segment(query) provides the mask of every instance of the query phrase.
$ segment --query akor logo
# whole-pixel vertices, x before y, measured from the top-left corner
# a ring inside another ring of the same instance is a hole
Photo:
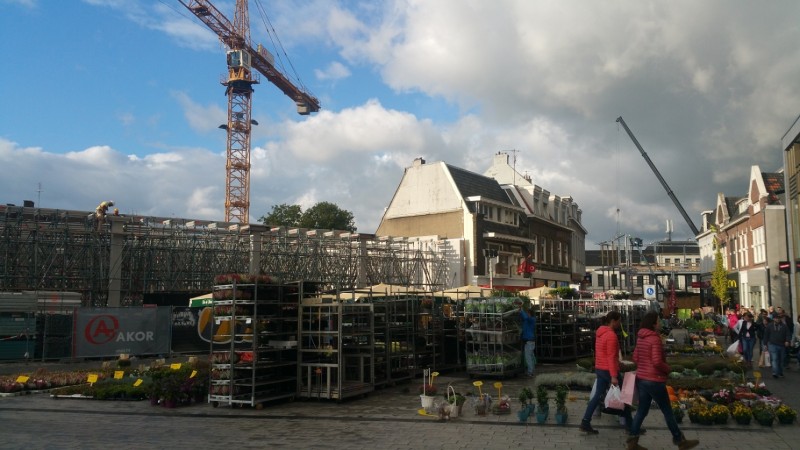
[[[85,328],[84,333],[86,340],[90,343],[96,345],[101,345],[112,341],[119,331],[119,321],[115,316],[109,315],[100,315],[91,319]]]

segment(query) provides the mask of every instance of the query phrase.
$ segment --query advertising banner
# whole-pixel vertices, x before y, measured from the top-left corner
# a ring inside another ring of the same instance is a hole
[[[74,329],[75,357],[94,357],[115,356],[121,354],[141,355],[169,353],[170,347],[171,307],[159,307],[157,308],[79,308],[76,313],[76,325]]]
[[[172,329],[171,348],[174,353],[208,352],[210,347],[209,341],[202,338],[199,328],[200,319],[200,315],[204,308],[184,307],[172,307]]]

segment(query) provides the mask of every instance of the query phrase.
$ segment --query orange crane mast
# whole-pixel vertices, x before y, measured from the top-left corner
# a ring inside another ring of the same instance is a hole
[[[254,73],[253,69],[265,77],[296,103],[298,114],[305,115],[319,111],[320,103],[315,97],[298,87],[274,66],[273,57],[260,45],[254,50],[250,38],[248,0],[236,0],[234,19],[233,24],[208,0],[177,0],[183,5],[218,36],[220,40],[227,48],[228,79],[223,82],[228,100],[228,113],[227,124],[221,125],[227,132],[225,221],[249,224],[250,193],[250,144],[251,127],[258,124],[251,116],[253,85],[259,83],[258,75]]]

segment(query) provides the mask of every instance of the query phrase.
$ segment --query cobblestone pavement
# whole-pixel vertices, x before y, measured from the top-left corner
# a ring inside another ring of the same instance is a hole
[[[420,401],[415,392],[408,392],[419,383],[415,382],[378,390],[366,396],[338,402],[319,400],[303,400],[267,405],[264,409],[219,407],[204,404],[172,409],[150,406],[148,402],[123,402],[62,399],[55,400],[44,394],[0,397],[0,449],[171,448],[241,448],[384,449],[456,448],[463,449],[512,448],[555,449],[624,449],[625,436],[615,417],[605,416],[593,419],[593,425],[600,430],[600,435],[588,436],[580,433],[577,427],[588,397],[588,392],[574,392],[574,401],[567,403],[571,415],[566,426],[554,425],[552,416],[545,425],[519,423],[515,414],[478,416],[466,404],[461,417],[444,422],[418,413]],[[686,419],[681,426],[687,437],[702,440],[699,448],[732,450],[757,448],[786,449],[800,448],[800,425],[775,425],[770,428],[757,425],[739,426],[732,424],[712,427],[690,424]],[[644,423],[648,431],[639,443],[650,449],[674,448],[660,412],[654,408]],[[800,369],[795,365],[782,380],[767,379],[767,386],[794,408],[800,406],[800,395],[794,387],[800,379]],[[451,382],[460,392],[472,391],[471,380],[464,374],[443,374],[437,380],[437,385],[444,386]],[[504,380],[503,392],[514,396],[523,385],[534,385],[528,378]],[[550,371],[571,370],[567,367],[553,366]]]

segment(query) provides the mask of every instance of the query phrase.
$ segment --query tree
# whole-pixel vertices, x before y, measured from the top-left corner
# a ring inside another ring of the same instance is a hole
[[[724,266],[721,248],[716,237],[715,237],[713,242],[715,249],[715,266],[712,275],[711,285],[713,293],[720,301],[721,312],[724,313],[724,308],[728,302],[728,286],[727,271]],[[717,234],[717,229],[713,228],[714,233]]]
[[[295,205],[281,204],[279,205],[274,205],[271,212],[268,215],[260,217],[259,221],[266,225],[275,226],[279,226],[296,227],[300,226],[300,220],[303,214],[300,205]]]
[[[303,228],[346,230],[351,232],[355,232],[354,217],[351,212],[341,209],[335,204],[328,202],[319,202],[304,212],[299,222],[299,226]]]

